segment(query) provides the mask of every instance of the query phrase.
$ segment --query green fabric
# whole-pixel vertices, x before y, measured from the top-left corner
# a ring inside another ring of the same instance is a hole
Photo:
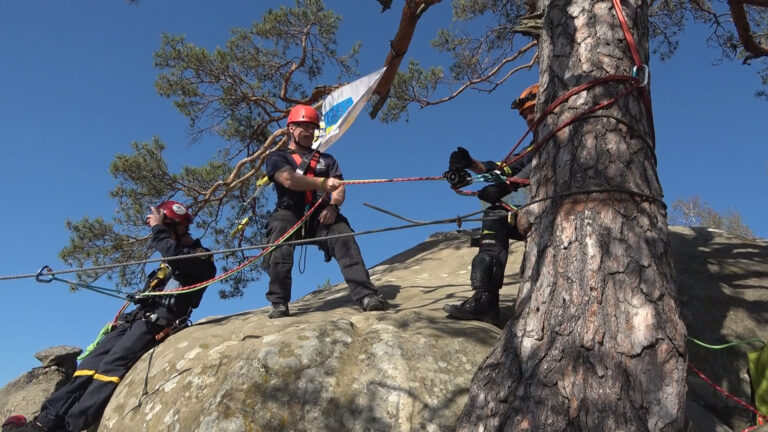
[[[749,369],[756,408],[762,413],[768,415],[768,345],[766,345],[760,350],[748,353],[749,365]]]
[[[99,343],[106,334],[111,331],[112,327],[112,323],[107,323],[101,330],[97,337],[85,350],[77,359],[79,361],[83,359],[88,356]]]

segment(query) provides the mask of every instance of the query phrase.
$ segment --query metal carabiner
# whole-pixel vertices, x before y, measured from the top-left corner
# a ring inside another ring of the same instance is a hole
[[[36,274],[35,279],[37,282],[44,283],[49,283],[57,278],[53,274],[45,275],[42,273],[46,271],[52,274],[52,268],[44,264]]]
[[[643,75],[642,82],[639,87],[642,87],[647,86],[649,79],[649,69],[647,65],[643,64],[644,65],[641,65]],[[639,75],[637,66],[632,67],[631,77],[639,79]]]

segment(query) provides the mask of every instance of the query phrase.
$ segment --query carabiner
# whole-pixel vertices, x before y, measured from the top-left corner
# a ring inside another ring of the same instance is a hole
[[[49,283],[57,278],[55,276],[54,274],[44,275],[43,272],[46,271],[52,274],[52,270],[49,266],[45,265],[36,273],[35,279],[37,282],[44,283]]]
[[[647,65],[643,64],[644,65],[641,65],[643,75],[642,82],[639,87],[642,87],[647,86],[649,79],[649,69]],[[634,78],[638,78],[639,80],[639,75],[637,66],[634,66],[632,69],[631,76]]]

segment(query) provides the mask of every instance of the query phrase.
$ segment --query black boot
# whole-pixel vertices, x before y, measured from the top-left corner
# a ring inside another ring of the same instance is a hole
[[[289,310],[288,303],[272,303],[272,309],[269,313],[268,316],[270,319],[281,318],[290,316]]]
[[[468,299],[458,305],[452,304],[444,305],[443,309],[450,317],[465,320],[477,320],[494,323],[499,319],[499,295],[498,291],[476,290],[474,294]]]

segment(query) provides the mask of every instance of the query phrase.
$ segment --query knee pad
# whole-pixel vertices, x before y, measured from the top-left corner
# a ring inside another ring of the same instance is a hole
[[[500,257],[496,254],[480,251],[473,259],[470,277],[471,287],[476,290],[498,291],[503,283],[504,269]]]

